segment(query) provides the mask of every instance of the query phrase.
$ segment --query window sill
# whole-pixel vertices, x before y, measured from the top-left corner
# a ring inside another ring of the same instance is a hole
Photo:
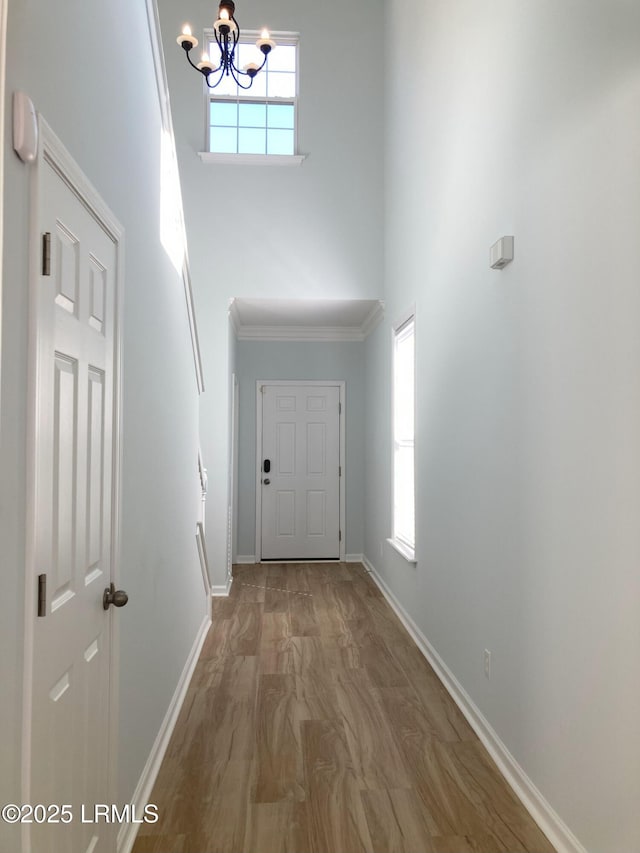
[[[197,152],[203,163],[208,164],[250,166],[301,166],[307,155],[275,155],[253,154],[214,153],[210,152]]]
[[[385,541],[390,545],[406,560],[410,563],[415,564],[417,563],[415,550],[395,539],[390,538]]]

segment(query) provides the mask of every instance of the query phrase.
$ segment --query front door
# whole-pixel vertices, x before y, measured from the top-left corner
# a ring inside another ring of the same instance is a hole
[[[321,560],[340,559],[340,390],[338,385],[294,385],[262,384],[262,459],[258,461],[261,466],[261,557],[265,560]]]
[[[31,823],[31,850],[35,853],[110,853],[114,849],[113,826],[102,820],[95,822],[94,804],[110,804],[109,774],[110,744],[110,685],[112,610],[103,609],[103,594],[112,578],[115,437],[114,418],[116,380],[117,267],[118,243],[48,157],[41,154],[36,181],[38,204],[38,243],[42,242],[42,255],[34,302],[37,376],[34,384],[35,485],[33,497],[34,574],[46,576],[46,586],[38,584],[43,599],[40,613],[34,620],[31,695],[29,777],[30,803],[67,805],[64,815],[54,811],[46,816],[56,822]]]

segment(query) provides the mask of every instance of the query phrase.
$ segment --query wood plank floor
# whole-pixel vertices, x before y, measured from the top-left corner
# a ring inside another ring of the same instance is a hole
[[[329,564],[235,566],[230,598],[213,600],[213,621],[150,801],[158,805],[160,822],[142,826],[133,853],[543,853],[554,853],[551,845],[509,789],[459,710],[361,565]]]

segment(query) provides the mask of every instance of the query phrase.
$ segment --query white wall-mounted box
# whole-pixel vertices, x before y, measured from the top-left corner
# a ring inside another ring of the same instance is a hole
[[[490,250],[490,267],[493,269],[502,269],[513,260],[514,254],[514,236],[504,236],[494,243]]]
[[[16,91],[13,95],[13,148],[24,163],[31,163],[36,159],[38,151],[38,120],[34,104],[24,92]]]

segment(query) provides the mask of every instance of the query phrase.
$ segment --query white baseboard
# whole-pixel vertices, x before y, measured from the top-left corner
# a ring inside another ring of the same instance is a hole
[[[224,597],[228,596],[233,582],[233,578],[229,578],[226,584],[220,585],[213,585],[211,588],[211,593],[212,597]]]
[[[235,560],[235,564],[240,565],[256,564],[257,562],[255,555],[238,555]],[[344,561],[351,563],[362,563],[364,558],[362,554],[347,554]],[[282,561],[286,563],[290,561]]]
[[[365,556],[362,561],[390,605],[416,643],[419,649],[431,665],[447,690],[499,768],[506,781],[558,853],[588,853],[585,848],[536,787],[445,663],[390,589],[369,560]]]
[[[136,814],[142,814],[148,802],[171,737],[173,732],[194,670],[211,623],[211,617],[208,613],[202,622],[157,736],[130,802],[134,805]],[[117,853],[130,853],[134,845],[140,824],[133,823],[123,823],[120,828],[117,839]]]

